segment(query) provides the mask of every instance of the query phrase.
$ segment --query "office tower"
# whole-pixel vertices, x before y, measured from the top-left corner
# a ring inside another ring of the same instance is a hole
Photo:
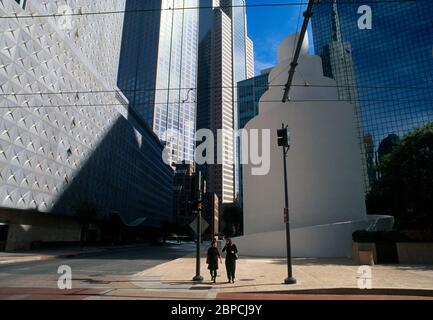
[[[218,139],[215,139],[215,165],[210,165],[203,168],[209,183],[210,190],[216,193],[221,203],[231,203],[235,201],[238,187],[237,178],[238,167],[236,154],[237,142],[232,132],[237,130],[237,83],[247,78],[248,73],[252,72],[252,43],[247,41],[246,15],[245,0],[230,1],[226,0],[216,1],[201,1],[200,18],[198,96],[197,125],[199,129],[204,128],[210,129]],[[217,134],[223,128],[223,133]],[[222,142],[217,145],[217,140]]]
[[[173,219],[172,196],[173,171],[161,160],[163,146],[155,135],[134,112],[128,110],[128,102],[115,85],[120,48],[123,13],[126,2],[117,0],[96,1],[84,0],[67,2],[72,13],[109,11],[113,10],[121,13],[106,15],[77,15],[65,22],[62,16],[55,22],[50,15],[57,14],[66,3],[61,1],[30,1],[18,3],[14,0],[0,1],[0,16],[27,16],[27,18],[0,18],[0,224],[8,224],[9,235],[7,249],[28,248],[32,241],[63,242],[80,240],[81,227],[75,218],[78,207],[89,204],[98,211],[98,219],[105,219],[111,212],[117,212],[125,223],[140,221],[147,227],[159,227],[161,221]]]
[[[244,128],[247,123],[259,113],[259,102],[262,96],[269,88],[269,75],[272,68],[261,71],[261,74],[238,83],[238,101],[239,125],[238,125],[240,129]]]
[[[351,103],[355,106],[356,118],[356,125],[358,129],[359,143],[361,147],[361,153],[360,155],[363,166],[364,181],[366,192],[368,191],[369,187],[365,149],[363,142],[363,136],[361,132],[361,122],[360,105],[357,87],[355,70],[352,55],[352,49],[350,43],[343,41],[341,33],[339,15],[337,5],[337,1],[333,0],[332,7],[331,23],[332,29],[332,34],[331,41],[324,47],[322,55],[324,72],[326,76],[333,78],[337,82],[339,97],[340,100],[346,101]]]
[[[174,193],[176,219],[179,226],[188,230],[191,223],[197,216],[198,205],[197,190],[199,175],[195,164],[191,163],[176,164],[174,184],[175,195]],[[218,233],[218,226],[219,214],[217,196],[205,190],[202,200],[203,207],[202,212],[202,217],[209,225],[209,230],[202,230],[204,234],[211,236]],[[202,175],[203,185],[207,184]]]
[[[195,214],[193,214],[194,208],[194,193],[193,195],[195,167],[193,163],[183,163],[176,165],[174,184],[175,211],[176,219],[178,224],[183,226],[187,226],[195,219]]]
[[[262,96],[269,88],[269,74],[272,69],[262,70],[261,74],[255,77],[239,82],[238,85],[238,125],[239,129],[243,129],[250,120],[259,114],[259,101]],[[239,202],[242,207],[243,204],[243,187],[242,170],[239,170],[238,174],[239,188]],[[239,147],[237,156],[239,165],[242,165],[241,153],[240,151],[242,147],[240,142],[240,138],[238,138],[238,145]]]
[[[371,8],[372,18],[372,30],[359,28],[358,19],[363,17],[357,11],[365,2],[360,0],[351,2],[328,0],[322,0],[320,4],[315,5],[312,21],[315,52],[323,58],[325,76],[334,77],[339,86],[340,98],[351,102],[356,101],[356,92],[358,97],[360,113],[361,133],[366,144],[364,148],[367,171],[370,184],[377,178],[372,174],[375,170],[372,152],[377,153],[381,141],[392,133],[401,137],[413,129],[433,121],[433,93],[431,86],[433,67],[432,50],[433,46],[431,18],[433,14],[433,2],[427,0],[394,2],[388,1],[369,1],[367,5]],[[342,52],[340,62],[329,54],[331,50]],[[338,16],[339,34],[335,28],[335,16]],[[341,81],[339,74],[348,75],[347,81]],[[339,49],[335,40],[336,35],[341,39]]]
[[[130,101],[132,107],[146,122],[166,145],[169,152],[169,163],[187,161],[192,162],[194,157],[194,143],[196,104],[198,32],[198,0],[127,0],[123,32],[121,53],[118,78],[118,86]]]
[[[255,74],[255,63],[254,46],[253,42],[247,35],[247,45],[246,64],[247,68],[246,77],[248,79],[253,78]]]

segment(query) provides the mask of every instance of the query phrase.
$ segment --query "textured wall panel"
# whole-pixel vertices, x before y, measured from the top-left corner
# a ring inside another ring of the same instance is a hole
[[[39,17],[16,19],[0,19],[0,207],[27,209],[36,208],[44,212],[54,211],[58,213],[71,214],[76,206],[85,201],[90,201],[96,204],[102,212],[119,211],[124,215],[126,221],[147,216],[147,224],[158,225],[160,220],[169,220],[172,216],[172,171],[162,164],[161,156],[162,148],[157,138],[141,122],[133,119],[114,92],[116,82],[123,14],[72,16],[72,28],[63,30],[60,18]],[[0,0],[0,16],[58,13],[66,1],[28,1],[25,12],[13,0]],[[67,1],[73,13],[88,12],[123,11],[125,1],[113,0],[96,1],[85,0]]]

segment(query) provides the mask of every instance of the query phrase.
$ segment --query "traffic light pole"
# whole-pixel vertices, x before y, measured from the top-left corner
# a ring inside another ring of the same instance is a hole
[[[202,199],[203,195],[202,184],[202,180],[201,182],[202,176],[200,171],[199,173],[199,184],[198,207],[197,214],[198,212],[197,223],[197,236],[196,257],[196,275],[193,279],[193,281],[197,282],[201,282],[203,281],[203,277],[201,275],[201,258],[201,236],[202,232],[201,228],[202,222],[201,223],[202,217]]]
[[[199,282],[203,282],[203,278],[201,275],[200,253],[201,251],[201,217],[202,219],[201,208],[198,212],[197,226],[198,234],[197,238],[196,255],[196,275],[193,279],[193,281]]]
[[[283,145],[281,145],[279,140],[279,145],[283,147],[283,153],[284,175],[285,201],[284,216],[286,227],[286,237],[287,259],[287,263],[288,277],[284,281],[285,284],[296,284],[296,280],[293,276],[292,268],[291,247],[290,230],[289,207],[288,189],[287,170],[287,159],[288,153],[290,146],[288,139],[288,133],[287,128],[283,123],[281,133],[285,132],[285,137],[281,137],[279,133],[279,139],[283,138]]]

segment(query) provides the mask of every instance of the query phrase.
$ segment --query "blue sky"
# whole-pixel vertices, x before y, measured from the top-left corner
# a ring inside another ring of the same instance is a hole
[[[261,70],[276,65],[277,61],[277,57],[278,47],[281,41],[290,34],[295,32],[301,28],[303,20],[302,13],[306,10],[306,5],[289,5],[291,6],[259,7],[248,7],[247,11],[248,25],[248,33],[254,42],[255,48],[256,75]],[[289,3],[305,3],[305,1],[299,0],[247,0],[248,5],[272,3],[280,3],[284,4]],[[301,18],[298,17],[301,13]],[[312,42],[309,43],[311,47]]]

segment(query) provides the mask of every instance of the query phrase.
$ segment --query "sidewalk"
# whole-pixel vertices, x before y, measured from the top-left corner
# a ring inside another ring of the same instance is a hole
[[[359,266],[347,259],[294,259],[293,273],[298,282],[295,286],[281,284],[287,275],[286,260],[277,258],[273,259],[247,257],[241,256],[237,264],[237,279],[235,284],[227,284],[225,265],[220,265],[218,284],[211,283],[204,257],[201,261],[201,273],[206,280],[198,285],[191,280],[195,274],[195,260],[194,253],[169,262],[161,264],[136,274],[112,273],[102,273],[79,270],[74,274],[72,291],[64,291],[54,288],[58,275],[54,273],[45,274],[32,282],[31,289],[27,285],[28,278],[24,277],[22,282],[0,289],[0,298],[27,299],[94,299],[98,300],[139,299],[200,300],[207,299],[294,300],[305,299],[309,300],[324,299],[353,300],[374,299],[378,300],[419,299],[433,299],[433,266],[378,265],[372,267],[372,290],[362,290],[358,288]],[[36,260],[91,254],[113,250],[124,250],[133,246],[121,246],[117,247],[87,247],[83,252],[76,248],[60,251],[49,250],[27,253],[12,253],[0,254],[0,261],[12,263]]]
[[[135,275],[132,280],[133,284],[140,289],[116,293],[150,298],[154,297],[171,299],[184,298],[229,298],[238,294],[259,294],[263,299],[263,295],[280,293],[289,294],[306,294],[361,295],[365,293],[384,296],[391,294],[403,296],[425,296],[433,298],[433,266],[378,265],[372,267],[372,284],[373,290],[358,290],[358,272],[359,266],[347,259],[295,259],[293,269],[294,276],[298,280],[296,285],[284,285],[283,281],[287,274],[286,260],[277,258],[273,259],[246,257],[241,257],[237,264],[237,280],[235,284],[228,284],[224,265],[220,265],[219,275],[217,285],[211,284],[205,259],[202,259],[201,270],[205,280],[202,284],[196,284],[191,281],[195,271],[195,257],[191,255],[158,266]]]
[[[99,253],[107,252],[115,250],[122,250],[130,248],[135,248],[141,246],[148,246],[145,244],[136,244],[134,245],[108,246],[85,246],[82,248],[79,246],[68,247],[62,248],[54,248],[38,249],[26,251],[6,252],[0,252],[0,265],[46,260],[55,259],[69,258]]]

